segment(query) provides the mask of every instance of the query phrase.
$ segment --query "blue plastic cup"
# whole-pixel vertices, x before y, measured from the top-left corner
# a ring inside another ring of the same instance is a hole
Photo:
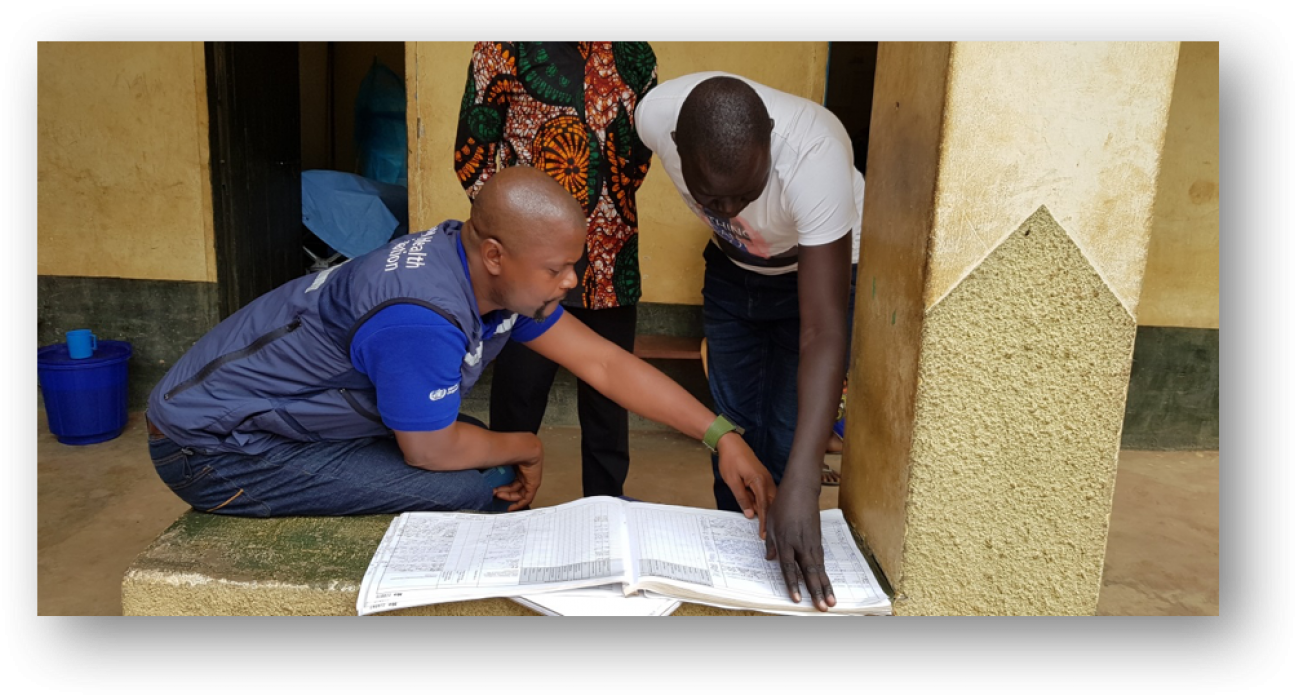
[[[97,338],[89,329],[79,329],[66,332],[68,352],[71,359],[86,359],[91,357],[97,348]]]

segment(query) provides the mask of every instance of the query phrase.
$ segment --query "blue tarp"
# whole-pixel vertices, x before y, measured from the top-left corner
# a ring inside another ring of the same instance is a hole
[[[405,187],[407,183],[407,147],[406,100],[404,80],[376,58],[360,86],[354,107],[355,117],[354,136],[359,162],[358,172],[370,179]]]
[[[301,176],[303,224],[330,247],[349,258],[356,258],[381,246],[394,237],[408,233],[408,195],[405,187],[383,183],[350,173],[326,170],[307,170]]]

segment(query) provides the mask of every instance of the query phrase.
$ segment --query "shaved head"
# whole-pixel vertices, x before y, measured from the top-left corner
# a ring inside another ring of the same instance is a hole
[[[572,195],[548,175],[529,166],[516,166],[502,170],[489,179],[474,198],[470,215],[461,232],[473,287],[482,314],[501,307],[542,322],[579,282],[574,267],[584,254],[587,229],[586,213]]]
[[[759,198],[767,186],[771,170],[771,138],[773,122],[761,98],[748,83],[733,77],[720,76],[701,81],[684,100],[672,137],[681,156],[682,178],[691,197],[712,216],[728,220],[739,215],[748,204]]]
[[[560,185],[545,173],[529,166],[515,166],[500,171],[486,182],[473,201],[470,219],[473,229],[480,239],[486,237],[495,238],[511,249],[525,251],[561,243],[576,232],[585,238],[587,225],[584,211],[574,198]]]
[[[736,78],[719,76],[705,80],[695,87],[683,102],[676,125],[674,137],[680,153],[685,157],[705,159],[713,170],[724,171],[733,170],[744,165],[743,160],[755,149],[766,151],[769,147],[772,122],[766,108],[758,94],[745,82]]]

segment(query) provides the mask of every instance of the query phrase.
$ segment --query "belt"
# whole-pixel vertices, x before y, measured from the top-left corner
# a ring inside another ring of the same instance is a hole
[[[146,414],[145,418],[147,431],[150,437],[157,439],[165,438],[168,437],[151,422]]]

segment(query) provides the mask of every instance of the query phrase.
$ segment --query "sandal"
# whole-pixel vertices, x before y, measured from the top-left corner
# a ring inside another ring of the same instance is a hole
[[[822,480],[821,482],[823,486],[840,486],[840,474],[834,470],[828,465],[824,464],[822,471]]]

